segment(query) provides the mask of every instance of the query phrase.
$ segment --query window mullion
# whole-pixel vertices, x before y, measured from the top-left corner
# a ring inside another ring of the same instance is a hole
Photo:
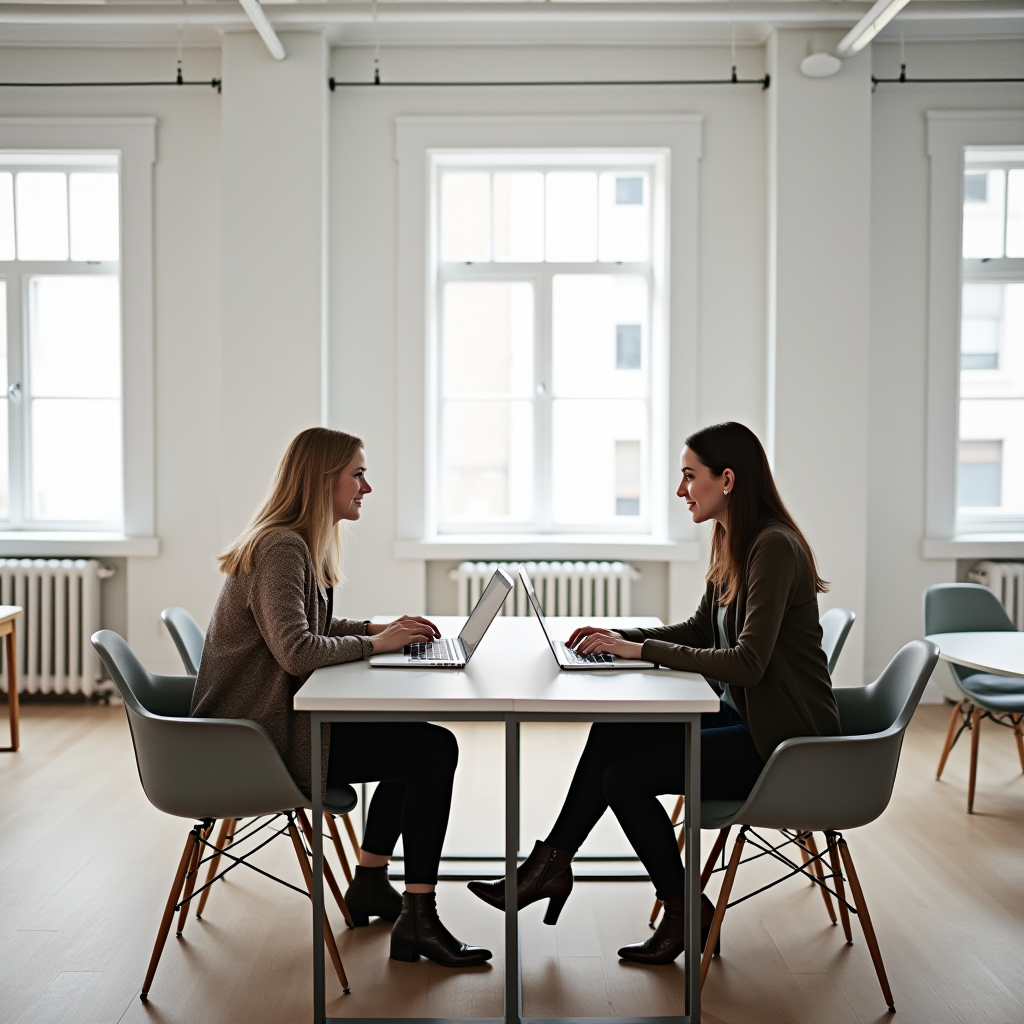
[[[9,488],[10,522],[12,527],[22,527],[27,519],[27,425],[28,393],[25,377],[27,335],[27,318],[25,308],[28,301],[28,275],[19,267],[10,279],[13,286],[8,291],[8,385],[18,384],[20,388],[20,401],[9,401]]]
[[[552,451],[553,445],[552,422],[553,381],[552,366],[552,326],[553,310],[552,287],[554,269],[551,264],[543,264],[539,280],[539,294],[537,298],[537,363],[536,378],[537,382],[536,413],[536,466],[537,521],[540,532],[551,532],[553,522],[552,503]]]

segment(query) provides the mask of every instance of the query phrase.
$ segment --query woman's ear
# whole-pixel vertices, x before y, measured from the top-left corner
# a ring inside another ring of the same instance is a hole
[[[735,476],[732,470],[727,468],[723,471],[722,478],[722,486],[725,494],[730,494],[734,488],[735,480]]]

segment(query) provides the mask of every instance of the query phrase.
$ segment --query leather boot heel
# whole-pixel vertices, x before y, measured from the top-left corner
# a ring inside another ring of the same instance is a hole
[[[543,924],[552,926],[556,924],[561,911],[567,901],[569,893],[566,893],[560,896],[554,896],[549,899],[548,906],[543,920]]]
[[[365,927],[369,925],[369,915],[364,913],[363,914],[352,912],[351,907],[349,909],[353,927]]]
[[[390,959],[403,962],[415,962],[419,960],[420,954],[415,951],[396,944],[392,942],[390,948]]]

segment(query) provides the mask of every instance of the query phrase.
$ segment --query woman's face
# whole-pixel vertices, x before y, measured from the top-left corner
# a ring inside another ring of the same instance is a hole
[[[370,493],[372,489],[366,480],[366,466],[364,450],[359,449],[357,453],[341,471],[333,488],[333,511],[335,523],[342,520],[355,521],[360,518],[361,502],[364,495]]]
[[[729,498],[725,491],[731,492],[734,481],[734,475],[731,469],[725,469],[721,477],[714,477],[709,468],[701,462],[688,447],[684,447],[681,456],[681,467],[682,479],[676,494],[684,499],[695,523],[701,523],[712,519],[726,524]]]

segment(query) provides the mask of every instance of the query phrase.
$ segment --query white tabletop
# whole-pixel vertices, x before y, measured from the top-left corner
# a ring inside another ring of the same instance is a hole
[[[998,675],[1024,677],[1024,633],[1017,631],[985,631],[948,633],[928,635],[926,639],[938,645],[942,659],[962,666]]]
[[[497,617],[464,670],[373,668],[365,660],[316,670],[293,698],[295,711],[447,712],[590,714],[601,713],[698,713],[718,711],[719,700],[702,676],[660,669],[586,672],[560,670],[535,618],[531,617]],[[591,618],[554,618],[547,620],[554,636],[565,641],[577,626],[587,623],[620,628],[661,625],[658,619],[649,617]],[[431,617],[444,636],[456,636],[466,619],[449,616]]]

